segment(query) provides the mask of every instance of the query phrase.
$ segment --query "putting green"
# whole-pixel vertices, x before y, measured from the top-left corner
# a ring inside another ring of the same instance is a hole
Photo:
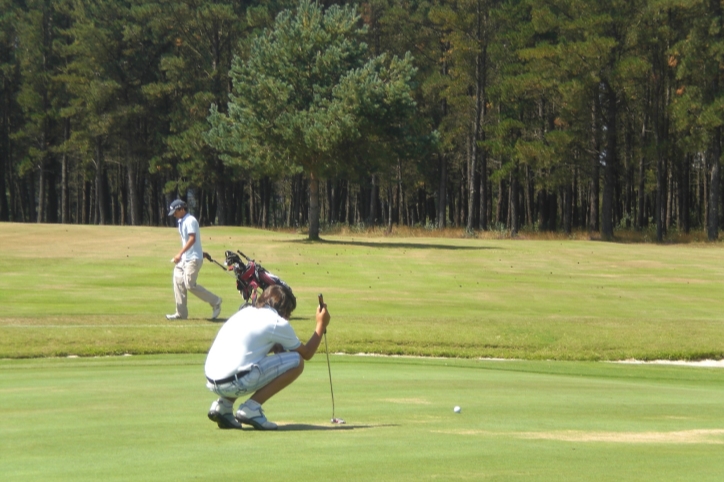
[[[65,359],[0,360],[0,472],[4,481],[215,480],[403,480],[600,480],[655,481],[666,480],[719,481],[724,470],[724,410],[724,369],[663,366],[634,366],[586,362],[556,362],[492,361],[331,356],[337,416],[346,419],[347,425],[330,425],[331,405],[326,361],[322,352],[310,362],[300,380],[266,404],[267,416],[281,425],[279,432],[220,430],[205,417],[213,395],[204,388],[203,355],[179,355]],[[462,406],[462,414],[453,413],[454,405]]]

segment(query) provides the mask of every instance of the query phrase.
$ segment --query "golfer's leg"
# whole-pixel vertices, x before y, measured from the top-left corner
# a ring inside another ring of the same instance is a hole
[[[174,267],[173,281],[176,308],[176,312],[181,318],[185,319],[188,317],[187,302],[187,292],[184,271],[184,262],[182,261]]]
[[[288,386],[300,376],[304,368],[304,361],[301,357],[298,366],[285,372],[278,377],[274,379],[268,384],[255,392],[253,396],[249,398],[255,401],[261,405],[265,403],[270,398]]]
[[[212,307],[218,305],[222,300],[216,295],[207,290],[202,286],[196,283],[203,261],[204,260],[194,260],[187,263],[186,270],[186,286],[189,291],[202,300],[210,304]]]

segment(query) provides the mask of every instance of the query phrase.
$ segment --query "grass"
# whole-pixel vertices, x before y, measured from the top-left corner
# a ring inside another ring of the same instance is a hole
[[[331,347],[334,351],[476,358],[489,357],[568,360],[667,359],[724,358],[721,282],[724,277],[720,244],[651,245],[569,241],[327,237],[323,242],[309,243],[298,235],[241,228],[203,228],[204,249],[220,260],[225,249],[240,249],[291,284],[299,300],[293,323],[298,330],[309,328],[318,292],[323,291],[333,317]],[[0,260],[0,304],[0,357],[175,353],[205,353],[219,326],[207,319],[211,309],[192,296],[190,302],[191,320],[169,324],[162,315],[173,310],[170,257],[179,248],[176,230],[159,228],[4,224],[0,240],[5,255]],[[233,277],[207,261],[198,282],[225,299],[222,319],[231,315],[241,302]]]
[[[721,410],[724,386],[721,370],[655,366],[626,366],[585,362],[547,362],[414,359],[332,356],[337,416],[346,419],[347,425],[330,425],[331,409],[325,357],[315,356],[297,382],[265,405],[268,416],[281,425],[278,433],[220,431],[204,416],[213,396],[203,387],[203,354],[104,358],[0,360],[0,468],[4,481],[110,481],[143,480],[166,481],[278,478],[300,480],[376,480],[611,481],[719,481],[724,470],[724,416]],[[453,414],[454,405],[462,406],[462,414]]]
[[[320,243],[309,243],[299,234],[226,227],[203,228],[204,249],[220,260],[225,249],[240,249],[291,284],[299,300],[292,322],[301,334],[310,329],[317,292],[323,291],[333,317],[329,340],[332,351],[474,358],[489,357],[559,360],[684,359],[724,358],[724,337],[721,244],[696,243],[664,245],[633,243],[606,243],[583,240],[522,240],[450,238],[328,236]],[[205,353],[219,326],[208,320],[210,308],[191,296],[189,321],[168,323],[162,315],[173,310],[170,258],[178,248],[177,232],[171,228],[74,226],[3,224],[0,240],[5,255],[0,260],[0,302],[4,308],[0,316],[0,358],[114,354]],[[207,261],[198,282],[225,299],[222,318],[231,315],[241,302],[233,278]]]
[[[3,481],[164,481],[289,478],[302,482],[315,480],[670,481],[719,481],[724,470],[721,448],[724,443],[724,369],[596,363],[591,360],[724,358],[721,244],[695,243],[655,245],[636,242],[603,243],[586,239],[432,238],[409,234],[339,233],[310,244],[300,234],[236,228],[203,228],[204,249],[220,259],[225,249],[240,249],[293,285],[299,304],[292,322],[302,339],[310,333],[317,292],[323,292],[333,317],[327,338],[332,352],[423,355],[427,358],[331,355],[337,416],[347,420],[346,426],[332,425],[327,363],[321,352],[308,364],[299,380],[264,405],[270,418],[281,425],[278,433],[218,430],[205,416],[213,397],[204,387],[203,360],[220,324],[206,319],[211,308],[191,297],[189,321],[168,323],[162,315],[173,310],[170,257],[179,249],[174,229],[3,224],[0,233],[0,304],[0,473]],[[225,298],[222,316],[232,315],[240,301],[232,278],[207,262],[199,282]],[[478,357],[518,358],[506,361],[482,360]]]

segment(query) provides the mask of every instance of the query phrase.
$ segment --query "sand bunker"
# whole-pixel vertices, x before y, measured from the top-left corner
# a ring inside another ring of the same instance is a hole
[[[654,364],[677,365],[700,367],[705,367],[724,368],[724,360],[712,360],[690,361],[664,360],[644,361],[631,359],[616,362],[614,363],[633,364]]]

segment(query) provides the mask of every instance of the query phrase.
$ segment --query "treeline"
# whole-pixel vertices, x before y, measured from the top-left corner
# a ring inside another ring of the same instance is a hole
[[[413,81],[416,131],[428,134],[427,148],[369,163],[352,153],[318,183],[322,223],[460,226],[472,231],[493,229],[590,230],[610,239],[618,227],[643,229],[654,225],[659,241],[670,230],[706,229],[710,239],[717,239],[724,209],[721,188],[722,125],[724,121],[724,28],[721,0],[377,0],[346,3],[357,11],[370,56],[411,54],[417,71]],[[298,165],[283,169],[233,162],[208,142],[210,106],[216,105],[223,114],[234,87],[230,74],[235,57],[247,58],[254,38],[270,27],[281,11],[298,7],[292,0],[249,2],[214,0],[0,0],[0,221],[167,225],[166,207],[173,197],[187,198],[202,224],[305,227],[309,222],[310,174]]]

